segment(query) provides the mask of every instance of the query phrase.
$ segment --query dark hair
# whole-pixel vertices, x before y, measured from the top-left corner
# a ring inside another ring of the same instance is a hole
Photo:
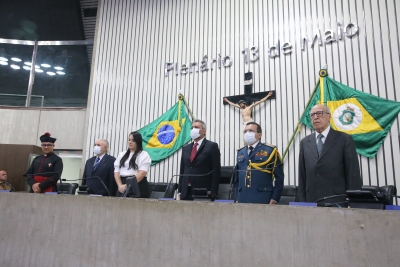
[[[254,122],[249,122],[245,125],[256,125],[257,127],[257,133],[262,133],[262,130],[260,125]]]
[[[137,147],[130,161],[129,160],[129,165],[128,169],[134,168],[132,169],[136,170],[138,169],[138,165],[136,163],[136,159],[139,153],[143,150],[142,137],[140,133],[136,131],[129,134],[133,136],[133,139],[136,143]],[[120,163],[120,167],[122,167],[127,159],[128,159],[130,154],[130,150],[129,148],[121,159]]]

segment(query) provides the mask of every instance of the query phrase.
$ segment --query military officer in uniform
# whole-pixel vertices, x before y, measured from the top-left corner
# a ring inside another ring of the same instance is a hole
[[[240,203],[276,204],[279,202],[282,192],[284,180],[283,165],[278,151],[276,147],[272,145],[261,143],[262,131],[260,125],[254,122],[248,122],[244,130],[244,141],[248,145],[238,150],[237,157],[237,163],[235,169],[234,188],[236,201]]]
[[[55,155],[53,151],[56,138],[51,137],[50,133],[46,132],[45,134],[40,137],[41,144],[42,150],[44,154],[39,156],[35,157],[31,165],[26,173],[27,178],[27,182],[31,187],[31,192],[36,193],[57,192],[57,182],[60,178],[63,170],[63,164],[62,160],[59,156]]]

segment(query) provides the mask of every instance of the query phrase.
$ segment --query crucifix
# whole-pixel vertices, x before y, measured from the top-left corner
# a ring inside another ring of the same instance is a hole
[[[254,73],[250,72],[245,73],[244,89],[245,93],[242,95],[228,96],[223,98],[223,104],[226,105],[228,104],[234,107],[241,109],[241,112],[243,121],[243,125],[246,125],[248,122],[253,121],[252,116],[252,111],[254,107],[260,104],[268,99],[275,99],[275,90],[271,91],[262,92],[256,93],[252,93],[253,81],[252,83],[253,78],[253,74]]]

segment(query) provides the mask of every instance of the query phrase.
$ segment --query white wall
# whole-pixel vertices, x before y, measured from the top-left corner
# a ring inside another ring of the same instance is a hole
[[[398,100],[396,86],[400,85],[399,58],[399,19],[397,15],[400,5],[396,0],[379,1],[375,0],[310,1],[216,0],[173,0],[157,1],[101,0],[99,4],[94,56],[87,122],[86,158],[91,157],[93,141],[97,138],[107,138],[110,142],[112,155],[127,148],[127,137],[130,132],[146,125],[158,117],[175,103],[180,91],[184,93],[195,116],[208,122],[207,138],[220,144],[223,165],[235,165],[235,150],[243,145],[240,112],[222,104],[222,96],[244,94],[243,84],[246,67],[241,52],[245,47],[258,46],[260,59],[248,65],[254,74],[254,92],[276,90],[277,98],[254,109],[254,118],[264,129],[264,141],[276,145],[282,154],[286,147],[317,80],[320,67],[327,63],[329,75],[338,81],[362,91],[393,100]],[[371,159],[359,156],[364,183],[374,185],[395,184],[400,172],[399,157],[399,122],[397,118],[376,157]],[[168,78],[164,76],[164,63],[177,61],[179,65],[202,60],[204,55],[214,59],[218,54],[232,56],[233,62],[232,67],[180,75],[169,72]],[[299,41],[303,35],[312,36],[318,28],[322,36],[329,28],[337,33],[337,21],[343,25],[353,23],[359,25],[359,33],[352,38],[344,37],[339,41],[301,50]],[[286,184],[297,184],[297,161],[300,139],[312,132],[303,126],[301,133],[296,137],[285,160]],[[166,180],[179,170],[180,151],[151,169],[150,180]],[[292,43],[292,53],[274,58],[268,58],[268,48],[279,41]]]
[[[83,141],[85,122],[86,110],[62,109],[49,109],[45,110],[41,109],[19,108],[0,108],[1,127],[0,136],[0,143],[5,144],[27,144],[40,146],[41,142],[38,138],[46,132],[50,132],[53,137],[57,138],[55,149],[68,149],[79,150],[83,149]]]

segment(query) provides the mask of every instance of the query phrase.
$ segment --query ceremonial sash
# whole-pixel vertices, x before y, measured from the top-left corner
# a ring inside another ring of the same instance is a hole
[[[34,177],[33,175],[34,179],[37,183],[41,183],[47,180],[48,179],[50,178],[45,176],[40,176],[34,175]],[[42,188],[41,193],[49,192],[52,192],[53,190],[52,186],[49,187],[45,189],[43,189]]]

